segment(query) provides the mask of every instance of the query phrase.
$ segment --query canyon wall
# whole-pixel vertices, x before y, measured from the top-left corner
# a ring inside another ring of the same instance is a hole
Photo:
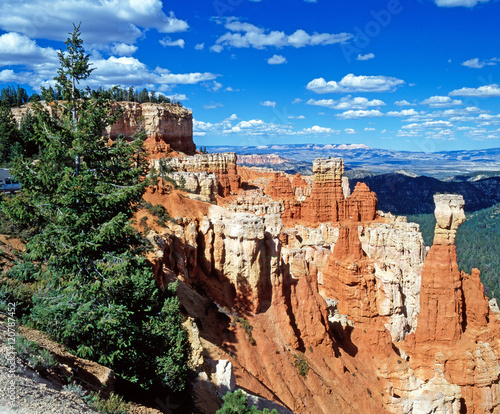
[[[225,381],[284,407],[293,413],[491,413],[500,411],[499,310],[484,297],[478,271],[474,269],[470,275],[458,271],[454,241],[455,230],[464,219],[463,200],[458,196],[444,195],[435,197],[437,223],[433,248],[425,247],[417,224],[409,223],[405,219],[376,211],[376,196],[364,185],[357,186],[351,195],[344,186],[342,160],[316,160],[314,180],[310,186],[306,177],[275,174],[260,188],[255,180],[251,186],[238,184],[238,194],[227,199],[224,207],[211,205],[204,217],[185,217],[148,236],[156,248],[151,257],[158,282],[163,286],[173,280],[180,280],[179,295],[185,313],[197,321],[203,352],[218,364],[217,360],[229,361],[234,381]],[[172,160],[175,170],[208,170],[223,157],[212,155],[203,157],[196,156],[190,161]],[[195,388],[201,390],[216,373],[205,364],[198,367],[199,379]],[[214,412],[205,401],[197,407],[203,412]]]
[[[188,154],[195,154],[196,146],[193,141],[193,127],[192,112],[181,106],[173,104],[138,103],[132,102],[113,102],[113,110],[121,108],[123,113],[116,123],[108,127],[105,132],[112,140],[121,134],[127,137],[134,135],[140,127],[146,132],[147,138],[144,144],[151,158],[161,158],[172,150]],[[13,116],[19,124],[22,118],[31,107],[31,104],[26,104],[19,108],[12,108]],[[44,105],[45,109],[49,110],[52,116],[56,116],[57,112],[54,105]]]

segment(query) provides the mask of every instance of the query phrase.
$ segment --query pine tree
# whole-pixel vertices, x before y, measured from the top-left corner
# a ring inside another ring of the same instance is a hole
[[[131,140],[117,139],[111,146],[101,132],[121,114],[113,112],[112,102],[101,97],[85,98],[76,87],[77,82],[90,75],[89,63],[79,36],[78,26],[66,43],[70,51],[59,54],[61,67],[56,78],[57,86],[67,101],[60,106],[60,116],[52,117],[41,104],[34,104],[37,119],[35,136],[42,153],[36,164],[20,158],[12,170],[23,185],[22,191],[2,205],[11,219],[32,229],[35,234],[27,243],[23,261],[13,269],[13,275],[31,272],[29,279],[35,279],[38,287],[32,298],[33,305],[25,322],[50,334],[78,355],[109,366],[117,373],[148,388],[162,385],[177,390],[184,388],[186,375],[186,333],[182,330],[178,301],[173,290],[162,291],[156,286],[150,266],[144,258],[146,244],[141,235],[131,226],[130,221],[140,202],[147,183],[142,148],[144,133],[140,130]]]

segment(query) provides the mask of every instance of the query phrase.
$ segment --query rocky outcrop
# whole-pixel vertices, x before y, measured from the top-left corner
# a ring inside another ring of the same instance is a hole
[[[212,173],[216,175],[218,180],[218,194],[223,197],[227,197],[229,195],[237,192],[241,186],[241,179],[238,175],[236,161],[237,158],[235,153],[217,153],[215,154],[197,154],[193,156],[179,158],[177,157],[164,159],[168,166],[177,172],[201,172]],[[159,160],[155,164],[158,170]]]
[[[120,108],[123,112],[122,116],[112,125],[106,128],[105,134],[109,135],[110,139],[115,140],[120,134],[130,138],[141,128],[145,131],[147,138],[144,145],[151,158],[160,158],[172,150],[193,155],[196,151],[196,146],[193,141],[193,129],[192,112],[177,104],[165,104],[126,102],[115,102],[111,108],[115,111]],[[22,118],[31,107],[31,104],[26,104],[19,108],[12,108],[13,116],[19,124]],[[54,104],[47,105],[42,103],[44,109],[48,110],[52,117],[58,116],[59,112]]]
[[[359,183],[351,195],[347,178],[343,177],[344,169],[343,159],[333,158],[326,159],[318,158],[313,163],[314,180],[311,187],[298,173],[293,179],[282,173],[276,173],[274,178],[266,188],[266,193],[275,199],[283,201],[284,207],[283,219],[286,225],[292,225],[298,222],[314,225],[326,222],[338,222],[346,220],[361,221],[374,221],[377,216],[377,199],[375,193],[371,192],[365,184]]]
[[[178,219],[176,224],[169,222],[163,232],[149,235],[156,246],[155,273],[162,284],[176,277],[182,282],[182,292],[193,291],[218,304],[212,309],[206,304],[201,312],[188,300],[182,301],[187,314],[197,320],[201,335],[217,346],[219,354],[212,359],[230,361],[237,386],[281,405],[295,413],[460,413],[496,412],[500,410],[499,311],[485,299],[478,271],[473,270],[470,275],[458,271],[453,240],[457,227],[463,221],[462,200],[456,196],[436,196],[437,229],[433,247],[428,251],[423,242],[418,226],[401,218],[376,213],[376,197],[365,185],[358,185],[350,195],[342,184],[343,164],[337,160],[323,160],[316,163],[313,187],[303,185],[302,178],[278,174],[267,178],[266,193],[260,188],[239,192],[238,197],[228,197],[225,208],[211,205],[205,218]],[[282,220],[293,202],[303,223],[283,226]],[[297,189],[308,189],[312,192],[301,201],[297,197]],[[309,222],[301,214],[316,214]],[[316,212],[308,212],[312,204],[318,208]],[[298,366],[309,368],[306,375]]]
[[[176,186],[193,194],[198,194],[205,198],[206,201],[215,201],[218,193],[218,182],[217,177],[214,173],[198,172],[187,172],[181,171],[179,172],[174,172],[165,174],[165,177],[175,181]]]
[[[500,378],[500,366],[498,362],[500,354],[500,345],[498,339],[500,326],[498,318],[494,315],[484,294],[477,269],[473,269],[471,275],[458,271],[455,247],[453,243],[456,228],[465,220],[462,196],[452,195],[438,195],[434,197],[436,205],[435,213],[437,221],[434,242],[424,264],[422,271],[422,283],[420,297],[420,312],[415,333],[408,336],[400,346],[408,356],[409,364],[414,371],[416,377],[429,384],[438,375],[454,386],[460,386],[460,412],[474,413],[497,412],[500,408],[500,391],[498,383]]]
[[[109,135],[111,139],[116,139],[117,136],[121,134],[127,137],[134,135],[139,129],[143,129],[148,137],[144,144],[149,153],[151,158],[161,158],[171,150],[182,152],[186,154],[194,154],[196,151],[196,146],[193,141],[193,129],[192,112],[178,105],[174,104],[137,103],[133,102],[117,102],[114,108],[121,108],[123,112],[122,116],[112,125],[108,127],[106,131]]]

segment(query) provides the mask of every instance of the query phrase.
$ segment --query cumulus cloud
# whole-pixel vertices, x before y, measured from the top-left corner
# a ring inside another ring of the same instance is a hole
[[[315,126],[308,128],[306,128],[302,130],[304,133],[319,134],[327,134],[338,133],[339,131],[333,129],[328,127],[322,127],[315,125]]]
[[[369,100],[364,97],[356,97],[352,98],[350,94],[349,96],[344,97],[339,100],[327,99],[317,100],[311,99],[306,103],[309,105],[313,105],[325,107],[340,110],[361,109],[365,109],[369,107],[378,107],[386,105],[383,101],[377,99]]]
[[[345,127],[344,132],[347,134],[351,135],[356,133],[356,131],[354,129],[350,128],[346,128]]]
[[[235,17],[230,17],[219,21],[229,31],[217,39],[215,44],[210,49],[215,52],[220,52],[226,47],[264,49],[268,47],[276,47],[278,48],[288,46],[298,48],[308,46],[327,45],[344,43],[353,38],[353,34],[345,33],[334,34],[324,33],[317,33],[309,34],[300,28],[290,35],[282,31],[269,31],[246,22],[241,22]]]
[[[475,6],[480,3],[488,2],[490,0],[435,0],[435,4],[440,7],[468,7],[470,8]]]
[[[327,81],[323,78],[317,78],[309,82],[306,86],[308,90],[321,94],[326,93],[339,93],[362,92],[385,92],[395,90],[398,86],[402,86],[405,82],[403,80],[392,77],[382,76],[356,76],[351,73],[343,77],[339,82],[335,81]]]
[[[276,106],[276,102],[272,101],[263,101],[265,102],[260,102],[260,105],[267,107],[270,107],[275,108]]]
[[[166,37],[158,42],[162,45],[166,47],[177,47],[184,48],[185,44],[185,42],[183,39],[173,40],[169,37]]]
[[[205,45],[204,43],[199,43],[201,44],[196,44],[194,48],[196,50],[203,50]]]
[[[369,53],[364,55],[360,54],[359,53],[356,59],[356,60],[360,61],[364,61],[369,60],[375,58],[375,55],[373,53]]]
[[[380,117],[384,116],[382,112],[378,110],[350,110],[337,115],[337,118],[342,119],[358,119],[363,118]]]
[[[449,93],[450,96],[455,96],[478,97],[500,97],[500,86],[496,84],[491,84],[475,88],[469,88],[465,87],[460,89],[455,90]]]
[[[111,1],[93,0],[31,0],[27,2],[20,2],[16,0],[3,0],[0,4],[0,28],[5,31],[14,31],[19,32],[31,38],[41,38],[55,40],[65,40],[74,22],[82,22],[82,38],[87,45],[102,45],[115,42],[121,42],[132,45],[143,34],[145,29],[153,28],[162,33],[171,33],[185,31],[189,27],[186,21],[177,19],[172,12],[168,15],[163,12],[163,5],[161,0],[115,0]]]
[[[272,57],[267,60],[268,64],[274,65],[278,65],[282,64],[287,63],[286,59],[284,56],[278,55],[273,55]]]
[[[453,100],[448,96],[433,96],[421,102],[422,105],[427,105],[430,107],[435,108],[439,108],[455,106],[462,105],[463,103],[462,101],[458,100]]]
[[[57,66],[58,60],[57,52],[51,48],[43,48],[37,45],[36,42],[23,35],[12,32],[10,33],[6,33],[0,36],[0,66],[19,65],[31,68],[35,67],[37,65],[51,63]]]
[[[119,56],[130,56],[134,54],[137,51],[138,47],[134,45],[130,45],[125,43],[116,43],[112,45],[111,49],[112,53],[113,53]]]
[[[496,65],[499,60],[500,62],[500,58],[493,58],[486,60],[481,60],[478,58],[474,58],[463,62],[462,65],[471,68],[480,69],[484,67],[485,66],[492,66]]]
[[[393,102],[396,104],[394,105],[401,106],[411,106],[416,104],[412,104],[406,100],[401,100],[399,101]]]
[[[395,111],[390,111],[386,114],[387,116],[396,117],[406,117],[418,115],[420,113],[412,109],[405,109],[407,110]]]

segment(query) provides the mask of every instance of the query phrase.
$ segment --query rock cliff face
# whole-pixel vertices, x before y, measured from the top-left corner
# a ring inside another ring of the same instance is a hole
[[[145,130],[147,137],[145,144],[151,158],[160,158],[172,150],[194,155],[196,151],[196,146],[193,141],[193,132],[192,112],[178,105],[170,104],[164,104],[125,102],[118,102],[113,105],[114,110],[122,108],[123,114],[116,123],[108,127],[105,132],[112,140],[121,134],[127,137],[134,135],[140,127]],[[30,108],[32,104],[26,104],[19,108],[12,108],[12,112],[16,121],[20,123],[22,118]],[[52,105],[43,105],[48,109],[52,116],[56,116],[56,107]]]
[[[351,195],[349,190],[348,181],[343,177],[344,169],[343,159],[338,158],[316,159],[313,163],[314,181],[311,188],[298,173],[292,180],[282,173],[277,173],[266,189],[266,193],[278,200],[283,200],[285,211],[283,217],[286,224],[292,224],[297,221],[311,225],[327,222],[337,222],[346,220],[363,221],[375,220],[377,216],[377,197],[366,185],[359,183]]]
[[[500,411],[500,341],[500,311],[485,298],[477,269],[469,275],[458,272],[454,242],[455,230],[464,219],[462,198],[455,196],[436,196],[436,238],[430,252],[424,245],[418,226],[401,218],[376,213],[376,197],[365,185],[358,185],[350,195],[342,185],[343,163],[337,159],[316,161],[313,186],[305,178],[275,174],[266,187],[239,192],[238,197],[231,197],[225,207],[210,206],[206,217],[186,217],[149,236],[157,251],[151,256],[158,281],[163,284],[176,278],[181,281],[179,294],[186,313],[197,320],[204,348],[221,360],[229,360],[236,386],[286,407],[294,413],[486,413]],[[204,169],[214,158],[189,163],[190,167],[182,167],[183,160],[173,161],[179,170]],[[206,405],[197,407],[205,412],[214,412]]]
[[[224,198],[238,191],[241,185],[241,179],[238,174],[236,162],[237,158],[235,153],[219,153],[215,154],[198,154],[191,156],[180,158],[170,158],[164,159],[175,172],[201,172],[212,173],[216,175],[218,180],[218,194]],[[158,168],[158,162],[156,162],[156,168]]]
[[[148,150],[152,158],[159,158],[163,156],[171,150],[179,151],[188,154],[194,154],[196,151],[196,147],[193,141],[193,131],[192,112],[180,106],[172,104],[164,104],[125,102],[120,102],[115,104],[123,109],[123,114],[116,123],[107,128],[107,132],[111,139],[115,139],[118,135],[122,134],[128,137],[136,133],[139,128],[144,129],[147,135],[145,146]]]

